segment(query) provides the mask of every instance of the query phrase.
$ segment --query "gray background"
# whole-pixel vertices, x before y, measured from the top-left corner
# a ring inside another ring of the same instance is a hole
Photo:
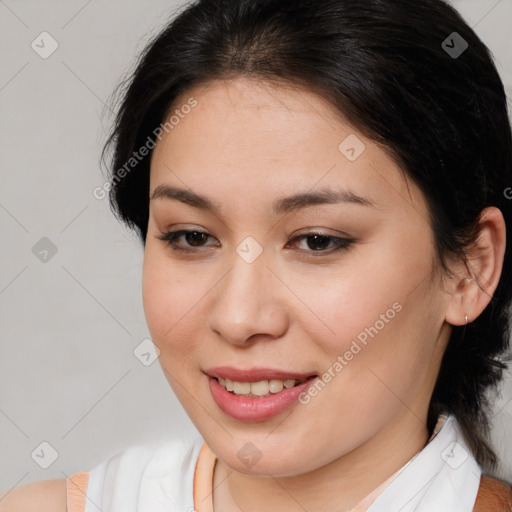
[[[91,191],[105,182],[99,166],[99,155],[112,119],[105,105],[121,77],[132,68],[137,55],[183,2],[98,0],[47,1],[0,0],[0,112],[1,187],[0,192],[0,323],[2,339],[0,350],[0,490],[42,479],[61,478],[76,471],[89,470],[114,453],[133,445],[170,436],[191,436],[196,431],[175,398],[157,362],[147,367],[134,355],[133,350],[149,335],[142,308],[141,289],[142,247],[135,236],[118,223],[109,210],[108,201],[95,199]],[[512,45],[510,35],[512,0],[460,0],[453,3],[492,50],[511,98],[512,94]],[[512,380],[509,376],[496,408],[493,436],[505,460],[499,474],[512,480]],[[30,45],[45,30],[59,43],[56,51],[44,60]],[[42,263],[31,249],[45,236],[57,247],[57,253]],[[53,450],[39,443],[48,442],[59,455],[47,470],[40,467],[52,461]]]

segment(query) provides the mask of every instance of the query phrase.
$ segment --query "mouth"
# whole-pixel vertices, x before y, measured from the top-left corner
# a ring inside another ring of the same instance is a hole
[[[284,380],[280,379],[266,379],[258,381],[238,381],[220,377],[216,378],[217,382],[227,391],[235,395],[251,398],[263,398],[280,393],[285,389],[291,389],[317,377],[316,374],[308,377],[299,379],[288,378]]]
[[[236,420],[244,422],[255,422],[266,421],[278,416],[286,410],[298,406],[300,396],[318,378],[318,374],[308,373],[300,373],[273,369],[255,368],[246,370],[232,367],[218,367],[204,372],[208,378],[211,396],[221,410],[228,416]]]

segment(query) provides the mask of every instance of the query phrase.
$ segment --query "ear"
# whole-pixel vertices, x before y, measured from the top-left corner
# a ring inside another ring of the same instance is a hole
[[[454,269],[454,273],[457,277],[452,290],[445,317],[446,322],[453,325],[464,325],[466,314],[468,323],[476,319],[484,310],[490,302],[499,282],[503,266],[506,243],[506,225],[501,211],[495,207],[488,207],[482,211],[478,219],[478,233],[475,243],[466,249],[468,263],[459,261]]]

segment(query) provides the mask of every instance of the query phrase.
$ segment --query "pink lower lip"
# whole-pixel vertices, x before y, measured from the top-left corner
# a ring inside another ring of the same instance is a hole
[[[248,397],[236,395],[228,391],[214,378],[208,376],[210,390],[215,401],[221,410],[229,416],[237,420],[247,422],[255,422],[267,420],[276,416],[298,402],[299,395],[307,389],[317,378],[312,378],[292,388],[284,389],[280,392],[266,397]]]

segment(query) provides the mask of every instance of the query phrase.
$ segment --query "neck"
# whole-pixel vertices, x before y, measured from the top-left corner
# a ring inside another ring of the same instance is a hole
[[[349,453],[313,471],[291,477],[276,478],[246,475],[232,470],[221,461],[217,460],[214,475],[214,487],[213,502],[215,511],[230,512],[259,512],[269,510],[279,510],[283,512],[318,512],[326,510],[350,511],[362,500],[397,471],[424,447],[428,441],[429,435],[426,425],[408,410],[404,415],[378,432],[374,437]]]

